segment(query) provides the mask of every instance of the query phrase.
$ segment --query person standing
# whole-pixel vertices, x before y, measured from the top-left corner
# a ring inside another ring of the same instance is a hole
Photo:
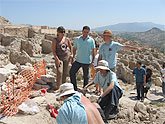
[[[90,32],[90,28],[88,26],[84,26],[82,31],[82,35],[76,38],[74,42],[73,53],[73,59],[75,58],[75,55],[77,51],[77,56],[75,62],[74,60],[71,61],[74,61],[70,70],[69,75],[70,73],[70,78],[71,82],[74,86],[74,89],[77,90],[77,87],[76,74],[80,68],[81,66],[83,70],[83,76],[84,82],[83,87],[87,85],[88,84],[89,76],[89,67],[92,66],[93,66],[94,59],[95,55],[95,44],[94,39],[88,36],[89,32]]]
[[[103,39],[105,43],[102,44],[99,51],[99,56],[98,61],[103,60],[104,60],[108,61],[109,67],[113,72],[116,72],[117,56],[117,52],[120,50],[140,50],[143,48],[136,48],[131,46],[125,45],[123,45],[117,42],[115,42],[112,40],[113,36],[111,31],[109,30],[105,30],[103,34]]]
[[[98,84],[103,88],[103,92],[100,97],[99,96],[98,102],[101,108],[103,109],[106,119],[112,119],[116,117],[119,112],[118,106],[119,102],[119,99],[122,97],[123,91],[118,83],[117,78],[115,73],[109,69],[108,64],[108,62],[104,60],[100,60],[98,63],[98,66],[95,68],[100,70],[96,73],[96,75],[95,80],[91,82],[83,88],[83,93],[85,94],[87,90],[88,87],[94,84]]]
[[[152,74],[152,70],[149,68],[147,68],[146,71],[147,75],[146,76],[146,83],[145,81],[146,85],[146,88],[145,86],[144,90],[145,96],[144,94],[145,98],[147,98],[147,94],[152,84],[151,78]]]
[[[165,63],[163,63],[163,70],[162,68],[161,73],[162,85],[162,90],[164,98],[165,98]]]
[[[55,63],[57,71],[57,80],[56,89],[59,89],[61,82],[64,83],[66,82],[66,79],[68,71],[68,67],[70,58],[74,57],[73,56],[72,51],[72,46],[69,39],[64,36],[65,32],[65,31],[64,27],[61,26],[57,28],[57,36],[52,42],[52,51],[55,59]],[[68,46],[70,50],[70,54],[68,48]]]
[[[96,73],[97,71],[95,67],[97,67],[98,60],[99,54],[98,55],[99,48],[99,44],[95,44],[96,46],[96,55],[94,61],[94,65],[92,66],[91,67],[92,80],[96,79],[95,78]],[[101,88],[98,83],[97,85],[96,83],[96,90],[93,92],[97,95],[100,95],[101,93]]]
[[[137,61],[136,64],[136,66],[133,71],[133,76],[136,76],[136,83],[137,95],[137,99],[142,101],[143,103],[144,99],[144,89],[146,78],[146,70],[142,67],[141,66],[142,62],[141,64],[141,61]]]

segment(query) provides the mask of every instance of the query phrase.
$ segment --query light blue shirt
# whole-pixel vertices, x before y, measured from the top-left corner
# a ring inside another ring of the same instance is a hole
[[[76,61],[83,64],[90,64],[92,60],[91,50],[95,48],[95,44],[94,39],[88,36],[85,40],[82,39],[82,35],[78,37],[77,37],[74,42],[74,47],[77,48],[77,56]]]
[[[108,87],[109,87],[110,83],[114,82],[114,86],[115,85],[119,88],[120,88],[122,92],[123,92],[119,84],[118,83],[117,78],[115,73],[111,71],[109,72],[108,73],[106,77],[103,76],[100,72],[99,70],[96,74],[96,78],[95,76],[94,82],[95,84],[99,84],[103,89],[104,92]]]
[[[101,46],[99,51],[99,55],[102,55],[102,59],[107,61],[109,65],[109,68],[112,68],[116,67],[117,59],[116,53],[120,50],[122,49],[123,45],[119,43],[113,41],[112,40],[110,44],[103,43]]]
[[[136,66],[133,71],[133,74],[137,75],[136,76],[136,83],[144,83],[144,75],[146,75],[147,74],[145,69],[144,69],[142,66],[139,70]]]
[[[86,112],[84,105],[80,102],[81,98],[81,94],[77,93],[72,96],[64,100],[64,103],[60,109],[56,118],[57,123],[60,124],[88,124]]]

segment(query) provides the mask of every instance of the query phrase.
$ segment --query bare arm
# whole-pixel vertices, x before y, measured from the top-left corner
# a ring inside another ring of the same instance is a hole
[[[73,47],[73,55],[71,59],[71,64],[73,64],[76,53],[77,49],[76,47]]]
[[[95,52],[96,54],[95,49],[92,49],[91,52],[92,56],[92,60],[91,65],[93,65],[95,57]]]
[[[146,83],[146,75],[143,76],[144,80],[144,87]]]
[[[138,48],[126,45],[125,45],[121,48],[124,50],[141,50],[143,48]]]
[[[73,61],[73,48],[71,43],[69,39],[67,37],[68,44],[68,48],[69,46],[70,51],[69,62],[70,60],[72,65]]]
[[[106,96],[113,88],[115,83],[113,82],[112,81],[106,90],[105,90],[101,96],[102,97]]]
[[[87,90],[88,87],[94,84],[94,82],[92,81],[89,83],[84,87],[82,92],[84,93],[82,94],[85,94]]]
[[[56,53],[56,40],[53,40],[52,43],[52,49],[53,55],[55,59],[55,63],[57,67],[59,67],[61,63],[61,62]]]
[[[77,48],[75,47],[73,47],[73,57],[74,59],[76,54]]]
[[[52,42],[52,52],[54,57],[56,61],[59,61],[59,59],[57,55],[56,54],[56,42],[55,38]]]

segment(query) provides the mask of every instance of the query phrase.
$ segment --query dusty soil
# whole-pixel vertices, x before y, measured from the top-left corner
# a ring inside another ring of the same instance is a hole
[[[146,106],[151,108],[156,111],[156,112],[152,114],[151,112],[145,119],[145,116],[138,112],[135,112],[134,109],[135,104],[140,101],[136,101],[136,90],[133,88],[136,86],[129,84],[124,84],[124,83],[120,81],[120,85],[121,85],[124,91],[124,93],[121,99],[120,100],[119,108],[120,110],[120,114],[115,119],[107,121],[112,124],[122,124],[120,123],[127,124],[164,124],[165,122],[165,101],[163,101],[163,99],[161,87],[158,87],[153,85],[150,90],[148,94],[143,103]],[[49,112],[46,108],[47,104],[51,104],[54,108],[59,109],[63,102],[59,101],[56,101],[56,95],[53,93],[48,93],[44,96],[40,96],[33,98],[33,102],[34,100],[38,105],[40,109],[40,112],[34,115],[28,115],[20,113],[13,117],[5,117],[0,120],[0,123],[5,124],[56,124],[56,122],[55,118],[51,117]],[[89,88],[89,92],[85,95],[92,101],[96,101],[99,96],[95,95],[93,92],[96,88],[93,86]],[[80,90],[81,88],[81,84],[79,84]]]

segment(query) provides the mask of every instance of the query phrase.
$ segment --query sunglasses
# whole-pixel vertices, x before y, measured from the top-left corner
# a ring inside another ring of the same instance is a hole
[[[65,31],[59,31],[59,33],[65,33]]]

